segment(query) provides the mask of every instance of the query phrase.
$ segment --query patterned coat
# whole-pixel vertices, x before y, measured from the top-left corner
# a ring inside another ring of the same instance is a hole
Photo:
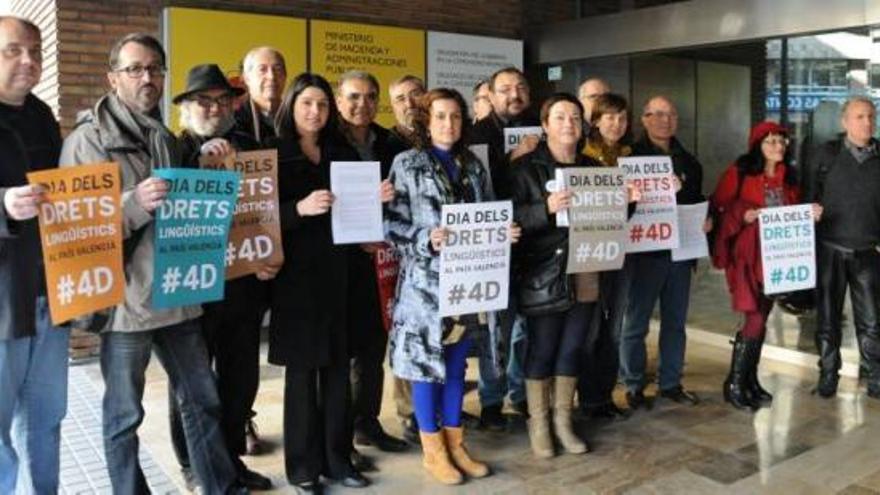
[[[445,363],[443,358],[442,331],[438,297],[439,283],[439,256],[430,249],[429,232],[441,224],[441,205],[454,203],[456,199],[442,164],[429,151],[413,149],[399,154],[395,159],[389,176],[395,188],[395,199],[387,206],[387,239],[395,246],[401,256],[396,301],[390,338],[390,363],[395,375],[406,380],[440,383],[445,382]],[[476,202],[490,200],[488,177],[476,157],[469,153],[464,163],[460,163],[464,181],[474,189]],[[494,314],[489,314],[489,334],[496,370],[500,372],[504,349]]]

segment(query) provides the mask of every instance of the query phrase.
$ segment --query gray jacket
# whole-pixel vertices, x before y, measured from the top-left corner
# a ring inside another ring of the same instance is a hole
[[[199,317],[203,311],[198,305],[159,310],[152,308],[151,298],[154,264],[153,248],[154,238],[153,216],[138,204],[135,194],[136,185],[151,176],[154,167],[180,165],[180,158],[173,136],[159,121],[148,116],[131,112],[111,93],[99,99],[93,109],[80,113],[75,130],[65,139],[59,164],[63,167],[100,162],[117,162],[120,166],[122,183],[123,235],[128,240],[132,235],[140,236],[132,254],[124,263],[126,281],[124,302],[115,308],[109,330],[126,332],[150,330],[168,326]]]
[[[441,164],[427,151],[414,149],[398,154],[395,159],[389,177],[395,188],[395,197],[387,209],[387,238],[401,254],[400,267],[390,340],[389,360],[395,375],[406,380],[445,383],[445,362],[443,356],[443,332],[439,315],[439,256],[429,248],[429,232],[441,224],[441,206],[455,202],[455,196]],[[469,159],[461,165],[461,173],[465,175],[475,194],[475,202],[491,200],[490,186],[483,168],[475,157],[469,154]],[[493,312],[489,317],[489,336],[495,370],[499,372],[505,349]]]

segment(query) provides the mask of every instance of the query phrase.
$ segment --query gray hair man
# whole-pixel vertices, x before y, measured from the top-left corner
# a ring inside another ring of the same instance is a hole
[[[281,102],[281,97],[285,87],[287,75],[285,59],[279,50],[268,46],[262,46],[251,49],[243,58],[241,68],[244,83],[247,89],[248,99],[241,106],[235,114],[235,119],[239,128],[253,137],[257,142],[264,143],[275,135],[274,123],[275,115]]]

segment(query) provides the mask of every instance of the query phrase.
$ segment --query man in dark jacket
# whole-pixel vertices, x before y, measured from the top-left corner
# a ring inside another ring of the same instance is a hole
[[[684,363],[686,339],[685,326],[688,308],[693,261],[673,261],[669,250],[627,254],[625,265],[626,275],[631,282],[625,322],[621,337],[621,375],[627,388],[627,400],[630,408],[635,409],[647,404],[644,396],[646,357],[645,339],[653,309],[659,297],[661,314],[660,343],[659,396],[678,402],[698,403],[698,397],[682,387],[681,380]],[[676,204],[692,204],[704,201],[702,190],[702,166],[693,155],[686,151],[675,137],[678,121],[677,111],[672,101],[663,96],[656,96],[648,100],[643,109],[642,120],[646,135],[633,146],[633,156],[667,155],[671,157],[674,173],[680,186],[676,196]],[[711,222],[707,220],[704,230],[711,230]]]
[[[374,257],[378,245],[363,245],[361,250],[353,250],[350,267],[349,299],[352,310],[349,314],[350,325],[354,326],[352,348],[354,355],[351,368],[352,406],[354,421],[354,442],[359,445],[373,445],[381,450],[395,452],[405,450],[408,446],[406,442],[387,434],[378,419],[381,408],[387,336],[382,321]],[[336,98],[341,133],[363,161],[379,161],[383,181],[387,176],[394,158],[399,152],[404,151],[403,144],[392,141],[388,130],[375,123],[378,107],[380,90],[378,82],[371,74],[359,71],[349,71],[341,76],[338,81]]]
[[[239,457],[246,452],[245,427],[249,420],[259,383],[260,328],[268,305],[268,286],[253,274],[226,282],[224,300],[203,305],[204,312],[202,329],[209,353],[213,358],[222,410],[221,425],[230,455],[237,468],[240,481],[251,490],[266,490],[271,488],[271,480],[247,468]],[[224,155],[234,150],[245,151],[257,149],[259,144],[247,134],[234,128],[232,101],[244,91],[230,85],[219,67],[213,64],[203,64],[189,70],[186,90],[172,100],[180,109],[181,134],[180,138],[182,155],[186,166],[198,167],[200,156],[209,154]],[[169,414],[172,442],[188,486],[195,485],[195,480],[190,465],[185,436],[177,401],[169,389]]]
[[[102,409],[105,455],[114,493],[145,493],[149,490],[138,459],[137,430],[144,418],[143,399],[146,368],[154,351],[170,377],[169,381],[180,406],[194,472],[206,493],[237,493],[247,490],[238,484],[238,474],[228,453],[220,427],[221,406],[201,329],[202,307],[194,305],[163,309],[153,307],[150,295],[154,266],[154,212],[164,201],[168,191],[167,182],[151,176],[152,170],[182,163],[176,139],[161,122],[158,107],[165,76],[165,52],[158,40],[148,34],[134,33],[122,37],[111,50],[108,77],[112,90],[98,101],[92,110],[82,113],[75,129],[65,140],[60,159],[61,166],[113,161],[118,162],[122,173],[123,237],[133,243],[133,254],[125,259],[125,302],[115,307],[107,329],[101,335],[101,369],[105,387]]]
[[[263,144],[275,136],[274,123],[274,118],[280,104],[287,77],[285,61],[282,54],[274,48],[266,46],[252,48],[242,60],[242,73],[248,96],[246,100],[235,113],[236,127],[241,131],[249,135],[259,143]]]
[[[0,493],[38,493],[58,492],[59,468],[60,423],[66,412],[67,393],[68,329],[54,327],[50,322],[37,220],[38,206],[43,197],[42,187],[27,185],[25,173],[57,166],[61,143],[60,130],[49,107],[31,93],[41,77],[42,48],[40,31],[34,24],[19,18],[0,16],[0,201],[0,307],[0,451]]]
[[[815,338],[820,357],[819,362],[820,374],[816,392],[827,399],[836,394],[841,364],[841,318],[847,286],[850,292],[863,377],[868,381],[868,396],[880,400],[880,330],[877,286],[880,281],[880,193],[880,143],[874,138],[876,110],[870,98],[858,97],[849,100],[843,107],[841,121],[845,134],[842,138],[825,144],[812,156],[804,194],[804,202],[818,202],[823,208],[821,220],[817,226],[818,324]]]
[[[537,137],[527,137],[510,153],[505,153],[504,129],[508,128],[540,126],[540,121],[530,109],[530,90],[524,74],[513,66],[496,71],[488,80],[489,97],[493,111],[474,125],[469,140],[470,145],[488,144],[489,166],[493,190],[497,199],[510,199],[509,166],[514,159],[534,150],[539,142]],[[492,371],[494,367],[485,346],[481,347],[479,393],[481,405],[481,422],[484,428],[499,431],[506,427],[506,421],[502,413],[504,399],[506,395],[515,409],[522,413],[526,411],[525,383],[522,369],[526,343],[525,318],[517,314],[514,302],[511,307],[499,313],[502,333],[510,344],[508,359],[504,372],[499,376]],[[511,295],[515,294],[515,289],[511,286]]]

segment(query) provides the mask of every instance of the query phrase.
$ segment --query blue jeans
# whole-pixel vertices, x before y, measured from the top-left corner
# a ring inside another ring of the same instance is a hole
[[[690,285],[693,261],[673,262],[668,253],[662,256],[650,254],[632,254],[627,256],[626,265],[627,275],[631,282],[625,322],[621,339],[621,375],[628,391],[634,392],[642,390],[645,386],[646,350],[645,341],[653,308],[659,297],[661,321],[659,340],[659,360],[658,364],[659,386],[661,390],[669,390],[680,386],[686,346],[685,327],[689,301]]]
[[[56,494],[59,487],[59,453],[61,422],[67,411],[68,353],[69,333],[68,329],[51,326],[47,298],[39,297],[36,306],[36,332],[35,336],[0,341],[0,493],[7,494],[15,493],[16,485],[21,493]]]
[[[478,389],[481,407],[496,406],[501,406],[505,396],[509,393],[511,403],[517,403],[525,401],[524,374],[523,367],[527,336],[526,327],[526,319],[520,315],[514,313],[514,309],[507,309],[502,317],[502,327],[506,324],[511,326],[509,342],[510,347],[508,352],[506,370],[499,375],[494,368],[491,356],[490,340],[486,338],[480,338],[479,372],[480,370]]]
[[[191,465],[205,493],[220,494],[227,492],[236,480],[236,471],[225,444],[220,425],[221,407],[198,319],[181,323],[149,331],[127,332],[109,332],[102,334],[101,357],[101,369],[106,388],[103,400],[103,427],[105,454],[114,494],[142,494],[149,493],[144,475],[138,461],[139,442],[136,431],[145,416],[142,403],[146,371],[153,349],[165,370],[180,409]]]

